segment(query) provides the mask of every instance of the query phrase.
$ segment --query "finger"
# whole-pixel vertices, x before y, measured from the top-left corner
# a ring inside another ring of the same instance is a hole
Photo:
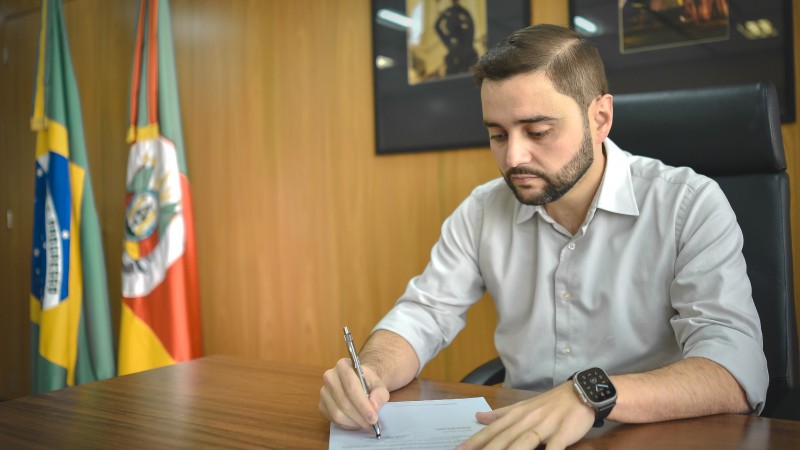
[[[480,412],[475,414],[475,418],[481,423],[487,425],[503,417],[507,414],[515,409],[517,405],[512,405],[501,408],[498,408],[494,410],[485,412]]]
[[[510,407],[503,407],[492,411],[484,412],[480,412],[476,413],[476,419],[479,423],[486,424],[490,424],[504,416],[513,409]]]
[[[534,449],[544,443],[542,435],[533,428],[529,428],[517,436],[517,438],[508,446],[508,450],[525,450]]]
[[[527,448],[533,448],[545,442],[555,429],[555,424],[551,417],[543,416],[542,410],[531,410],[518,404],[498,409],[492,413],[498,413],[491,424],[468,440],[469,448],[480,448],[491,449],[512,447],[519,438],[521,443],[527,443],[534,440],[531,435],[538,435],[539,442],[531,447],[529,443]],[[536,430],[536,434],[530,432]],[[526,448],[523,446],[518,448]]]
[[[378,411],[389,401],[390,395],[389,391],[380,378],[368,365],[362,365],[363,372],[368,386],[370,402],[375,410]]]
[[[476,419],[479,415],[492,417],[492,421],[488,426],[471,437],[460,446],[459,449],[481,449],[504,448],[508,446],[512,440],[507,432],[508,428],[512,426],[516,423],[520,423],[524,417],[513,409],[501,412],[502,416],[492,416],[491,413],[480,413],[476,414]],[[502,408],[495,411],[500,411]]]
[[[545,448],[547,450],[563,450],[567,447],[558,439],[552,439],[552,440],[548,442]]]
[[[371,424],[376,423],[378,419],[377,410],[370,401],[368,395],[366,394],[359,378],[348,359],[340,359],[335,368],[346,396],[355,409],[356,413],[365,421]]]
[[[385,386],[382,385],[370,391],[369,400],[375,410],[378,411],[388,402],[390,398],[390,394],[388,390]]]
[[[476,419],[479,423],[488,425],[492,423],[497,420],[499,416],[490,411],[491,412],[480,412],[476,413]]]
[[[552,435],[547,441],[547,450],[560,450],[579,441],[589,430],[594,419],[590,416],[588,420],[578,415],[571,415],[564,418]]]
[[[335,371],[330,369],[323,376],[325,384],[320,392],[320,396],[322,405],[325,409],[325,414],[332,422],[345,428],[367,428],[368,424],[358,413],[350,400],[345,393]]]
[[[325,400],[325,405],[328,410],[330,418],[334,423],[344,425],[356,423],[359,428],[367,428],[369,425],[365,418],[360,414],[358,408],[353,404],[353,400],[348,394],[343,386],[339,373],[335,368],[325,372],[323,376],[325,385],[321,393],[321,397]],[[362,392],[356,401],[360,401],[367,402]],[[347,418],[342,417],[344,414]]]
[[[358,423],[354,421],[341,410],[335,402],[325,387],[323,387],[320,394],[320,398],[319,409],[322,415],[331,422],[342,428],[354,430],[363,428],[365,428]]]
[[[536,412],[529,412],[525,413],[518,411],[512,415],[510,414],[504,418],[497,421],[498,424],[507,422],[507,427],[498,435],[484,448],[489,449],[499,448],[506,449],[533,449],[547,442],[549,437],[555,429],[556,425],[551,417],[542,415]]]

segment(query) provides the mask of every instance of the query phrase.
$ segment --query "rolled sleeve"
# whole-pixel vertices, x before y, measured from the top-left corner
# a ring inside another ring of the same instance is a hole
[[[745,392],[752,410],[758,414],[763,409],[769,380],[758,313],[752,299],[752,292],[742,251],[743,239],[734,214],[717,183],[711,181],[686,197],[682,212],[685,220],[677,235],[678,249],[675,278],[670,289],[672,305],[678,314],[670,320],[685,357],[702,357],[718,363],[734,377]]]
[[[684,357],[702,357],[713,361],[725,368],[736,380],[745,392],[752,411],[756,414],[760,414],[765,404],[768,379],[766,360],[764,359],[761,345],[753,337],[724,326],[707,325],[693,334],[684,345]]]

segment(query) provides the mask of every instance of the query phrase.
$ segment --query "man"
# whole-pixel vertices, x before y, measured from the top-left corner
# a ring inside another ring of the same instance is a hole
[[[655,160],[627,154],[608,139],[614,109],[597,49],[570,30],[546,24],[519,30],[482,57],[474,69],[492,152],[504,177],[479,187],[447,218],[425,273],[411,280],[404,295],[375,328],[360,356],[371,394],[367,400],[347,358],[325,373],[319,410],[341,428],[366,428],[375,421],[390,392],[407,384],[463,328],[466,310],[488,289],[499,312],[495,343],[507,370],[505,386],[544,392],[532,399],[476,416],[488,426],[464,443],[461,448],[563,448],[579,440],[604,417],[619,422],[649,422],[721,413],[758,413],[763,408],[768,380],[759,324],[741,251],[742,235],[730,206],[716,183],[686,168],[671,168]],[[586,402],[588,386],[611,394]],[[610,374],[610,384],[602,371],[583,372],[596,366]]]

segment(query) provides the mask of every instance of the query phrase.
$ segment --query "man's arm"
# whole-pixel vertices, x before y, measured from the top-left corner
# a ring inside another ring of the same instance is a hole
[[[643,423],[724,413],[750,413],[750,407],[743,389],[729,372],[717,363],[705,358],[687,358],[662,368],[639,374],[612,376],[611,378],[618,392],[617,403],[609,416],[610,420],[627,423]]]
[[[359,354],[362,364],[372,369],[387,388],[391,392],[405,386],[414,379],[419,369],[419,361],[415,352],[409,343],[399,335],[393,332],[385,330],[377,330],[369,338]]]
[[[610,420],[629,423],[651,422],[723,413],[743,413],[751,410],[743,390],[727,370],[713,361],[702,358],[687,358],[659,369],[639,374],[612,376],[618,395],[617,404],[609,416]],[[571,382],[567,382],[531,399],[486,413],[477,413],[477,421],[490,425],[463,444],[459,449],[505,448],[514,445],[530,449],[546,442],[548,450],[564,448],[582,439],[594,423],[594,411],[580,401],[573,389]]]
[[[358,377],[349,358],[340,359],[334,368],[328,370],[323,374],[324,385],[321,390],[319,408],[322,415],[342,428],[351,429],[367,428],[378,421],[378,411],[389,399],[389,393],[406,385],[415,377],[419,367],[419,361],[413,349],[405,339],[390,331],[377,330],[369,338],[359,354],[370,394],[369,398],[365,396]]]

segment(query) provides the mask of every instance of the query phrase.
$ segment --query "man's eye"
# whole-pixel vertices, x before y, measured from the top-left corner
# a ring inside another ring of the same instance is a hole
[[[548,130],[536,131],[531,131],[527,134],[535,139],[541,139],[547,136],[550,132],[549,128]]]
[[[496,134],[490,134],[490,140],[495,141],[500,141],[505,140],[505,139],[507,135],[503,133],[498,133]]]

